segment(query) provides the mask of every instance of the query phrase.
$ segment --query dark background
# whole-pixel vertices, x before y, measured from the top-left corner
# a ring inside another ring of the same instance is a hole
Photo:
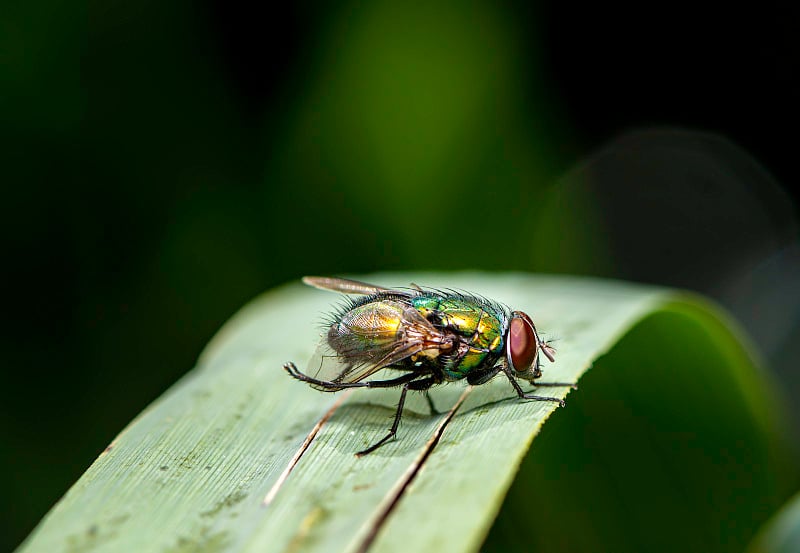
[[[3,389],[0,422],[0,492],[3,504],[0,550],[17,545],[122,427],[191,367],[200,350],[225,320],[257,293],[304,274],[433,269],[531,270],[590,274],[687,287],[710,295],[729,308],[753,337],[791,402],[800,392],[798,380],[800,280],[796,217],[798,58],[795,5],[765,2],[721,9],[694,3],[596,5],[438,2],[415,8],[383,2],[318,2],[276,6],[233,2],[96,2],[85,6],[53,1],[35,5],[18,1],[4,9],[0,43],[0,117],[2,132],[4,270]]]

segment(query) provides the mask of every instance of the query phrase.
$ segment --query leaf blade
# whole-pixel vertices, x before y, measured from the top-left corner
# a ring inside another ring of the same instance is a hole
[[[261,503],[292,461],[312,427],[331,409],[338,396],[319,393],[288,378],[281,369],[282,362],[310,357],[315,344],[314,318],[330,304],[333,296],[291,285],[258,297],[226,324],[201,355],[196,368],[128,426],[22,545],[21,551],[150,551],[264,551],[360,551],[369,546],[371,551],[439,548],[443,551],[477,550],[487,532],[516,471],[537,431],[555,408],[552,403],[518,402],[508,383],[499,378],[469,392],[429,457],[425,451],[447,414],[429,415],[425,402],[418,397],[410,398],[398,439],[360,460],[352,455],[388,430],[397,394],[395,390],[358,390],[333,412],[266,508]],[[545,368],[545,379],[574,381],[647,314],[675,301],[696,301],[673,291],[624,283],[573,278],[520,275],[414,275],[377,275],[363,280],[394,285],[410,282],[464,288],[490,296],[530,313],[547,338],[559,336],[557,362]],[[443,411],[453,406],[465,389],[451,385],[433,392],[436,405]],[[420,458],[426,461],[407,489],[404,483]],[[413,536],[405,530],[413,524]]]

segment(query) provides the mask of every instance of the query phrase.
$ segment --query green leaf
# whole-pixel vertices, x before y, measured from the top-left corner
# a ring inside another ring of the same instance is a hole
[[[254,551],[477,551],[483,543],[486,550],[673,550],[740,551],[758,527],[798,486],[798,466],[783,428],[780,401],[728,320],[704,300],[679,292],[624,283],[564,277],[468,274],[397,274],[363,277],[366,281],[393,286],[410,282],[467,289],[527,311],[558,350],[556,363],[546,365],[544,380],[576,382],[594,362],[595,366],[560,410],[551,403],[519,401],[503,377],[472,389],[458,383],[438,388],[431,394],[439,413],[431,415],[423,397],[410,396],[397,440],[360,459],[353,455],[387,432],[398,396],[398,390],[360,390],[353,393],[323,394],[288,377],[280,366],[289,359],[304,365],[316,346],[320,313],[328,310],[337,297],[295,284],[270,292],[250,303],[222,328],[200,357],[197,367],[142,413],[108,447],[23,544],[20,551]],[[567,388],[547,388],[548,393],[566,394]]]

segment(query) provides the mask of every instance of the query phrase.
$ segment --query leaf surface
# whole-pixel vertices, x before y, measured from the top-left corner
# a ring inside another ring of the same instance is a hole
[[[779,399],[742,340],[716,309],[702,299],[681,292],[627,283],[568,277],[461,273],[370,275],[361,279],[390,287],[414,283],[470,290],[528,312],[558,351],[555,364],[545,364],[543,381],[577,382],[596,361],[599,366],[567,398],[566,409],[547,402],[520,401],[503,376],[475,388],[455,383],[431,392],[438,413],[432,415],[420,394],[410,395],[397,439],[361,459],[353,455],[384,435],[390,425],[400,390],[362,390],[325,395],[289,378],[281,368],[288,359],[303,367],[317,344],[321,314],[329,311],[337,296],[294,284],[266,293],[242,309],[219,332],[199,358],[197,366],[123,430],[22,545],[20,551],[166,551],[351,551],[477,551],[485,541],[486,550],[558,549],[591,545],[600,550],[640,550],[654,539],[647,528],[672,528],[671,523],[643,514],[641,505],[629,505],[642,497],[660,509],[684,505],[677,518],[698,522],[674,534],[708,550],[731,550],[750,539],[757,526],[797,487],[797,467],[782,425]],[[655,463],[626,486],[615,468],[627,454],[630,463]],[[617,454],[594,443],[606,433],[629,446]],[[721,454],[720,463],[676,468],[699,451],[698,458]],[[725,530],[725,521],[742,522],[743,500],[756,509],[745,526]],[[705,497],[722,489],[709,476],[733,485],[732,497]],[[550,416],[555,435],[532,442]],[[684,437],[684,442],[658,442],[659,432]],[[607,512],[584,513],[579,505],[608,506]],[[690,440],[714,435],[712,450]],[[567,394],[568,388],[540,388],[550,394]],[[750,491],[741,483],[742,473],[755,474],[748,483]],[[648,447],[634,447],[648,436],[655,437]],[[626,521],[637,520],[636,531],[625,530]],[[702,516],[709,509],[721,510],[722,516]],[[715,475],[714,466],[723,466],[729,472]]]

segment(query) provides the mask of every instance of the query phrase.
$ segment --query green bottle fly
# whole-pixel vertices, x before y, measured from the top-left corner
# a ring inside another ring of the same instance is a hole
[[[501,372],[506,375],[520,398],[564,403],[561,398],[532,395],[524,393],[517,379],[533,382],[542,375],[539,352],[553,362],[555,350],[541,339],[531,318],[521,311],[512,311],[503,305],[480,296],[452,291],[413,287],[409,289],[390,289],[351,280],[325,277],[303,277],[306,284],[322,289],[358,295],[331,316],[326,333],[304,374],[290,361],[283,366],[290,375],[320,390],[331,392],[354,387],[383,388],[401,386],[402,390],[393,425],[386,436],[357,455],[369,454],[395,436],[408,390],[426,391],[434,385],[465,379],[472,385],[483,384]],[[400,376],[384,380],[367,378],[384,369],[402,371]],[[536,383],[536,386],[572,386],[558,383]]]

